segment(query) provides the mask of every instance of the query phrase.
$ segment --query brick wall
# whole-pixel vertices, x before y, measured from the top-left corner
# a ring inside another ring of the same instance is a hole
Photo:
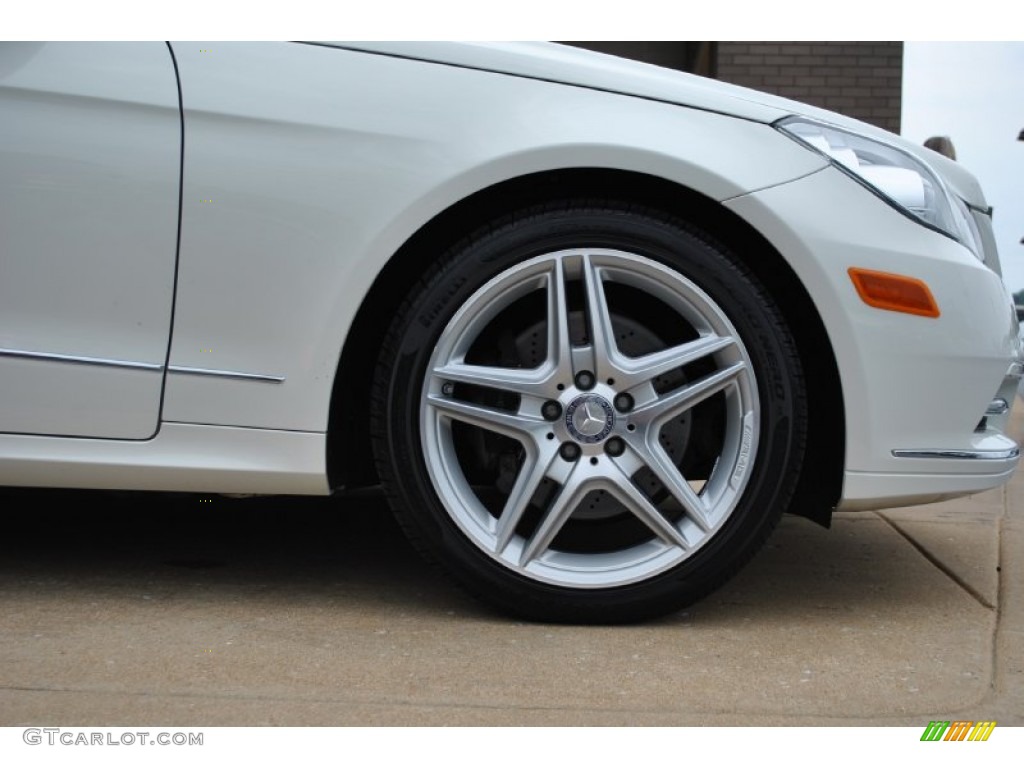
[[[855,117],[897,133],[900,128],[903,44],[899,42],[718,42],[717,47],[717,79],[772,93]]]

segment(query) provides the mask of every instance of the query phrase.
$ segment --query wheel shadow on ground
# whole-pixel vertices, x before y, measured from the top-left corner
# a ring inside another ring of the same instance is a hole
[[[58,591],[201,594],[207,599],[240,599],[256,594],[263,600],[309,603],[327,599],[333,606],[407,614],[453,615],[487,621],[509,621],[467,597],[418,556],[404,538],[380,493],[366,492],[327,499],[299,497],[232,498],[206,495],[19,489],[0,489],[0,505],[5,511],[6,534],[0,541],[0,589],[7,594]],[[933,610],[967,598],[876,516],[866,513],[841,518],[830,532],[801,519],[786,518],[764,548],[732,581],[695,606],[655,623],[706,622],[727,624],[761,618],[772,622],[833,620],[837,613],[898,615],[902,609]]]

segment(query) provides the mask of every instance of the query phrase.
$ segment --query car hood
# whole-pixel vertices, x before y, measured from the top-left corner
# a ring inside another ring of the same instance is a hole
[[[538,42],[339,42],[323,43],[337,47],[461,67],[657,100],[697,109],[712,111],[762,123],[771,123],[790,115],[803,115],[894,144],[916,156],[939,172],[961,197],[974,205],[984,207],[986,202],[975,178],[962,167],[933,152],[870,124],[810,105],[719,81],[652,65],[554,43]]]
[[[536,42],[334,42],[334,46],[366,51],[602,90],[670,102],[695,108],[721,112],[747,119],[768,123],[793,112],[792,106],[796,103],[748,89],[669,69],[554,43]]]

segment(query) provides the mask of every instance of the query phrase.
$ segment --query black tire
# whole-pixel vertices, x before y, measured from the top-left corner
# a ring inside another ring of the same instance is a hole
[[[801,366],[793,339],[775,303],[738,257],[686,222],[618,202],[554,203],[516,213],[471,236],[445,253],[409,295],[387,334],[374,379],[371,416],[375,459],[391,505],[412,543],[471,593],[508,613],[535,620],[580,623],[612,623],[649,619],[686,606],[716,588],[747,562],[771,532],[792,495],[803,457],[807,417]],[[596,374],[593,385],[580,371]]]

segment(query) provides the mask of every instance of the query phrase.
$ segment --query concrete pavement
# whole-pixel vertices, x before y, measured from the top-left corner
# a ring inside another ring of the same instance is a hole
[[[910,509],[838,514],[831,532],[800,519],[786,519],[760,555],[726,587],[684,613],[642,626],[605,628],[531,625],[490,614],[439,577],[408,548],[379,499],[370,495],[340,500],[198,498],[194,496],[5,491],[0,494],[7,530],[0,544],[0,725],[185,725],[514,724],[718,725],[885,724],[924,726],[931,719],[995,719],[1002,725],[1024,725],[1024,474],[1006,488],[961,500]]]

